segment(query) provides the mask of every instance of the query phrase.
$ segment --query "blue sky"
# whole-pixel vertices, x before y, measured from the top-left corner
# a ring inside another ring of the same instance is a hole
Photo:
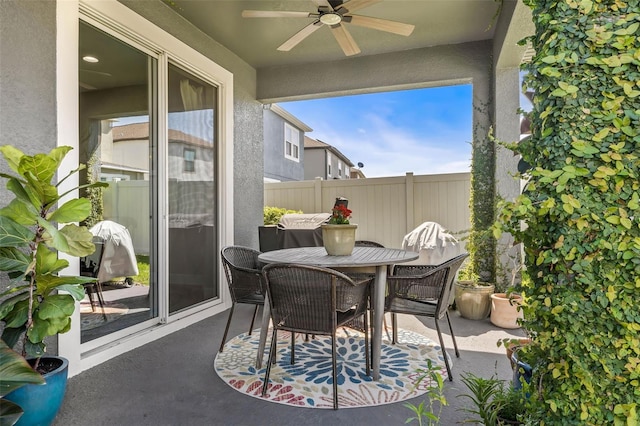
[[[460,85],[425,89],[411,90],[281,103],[282,107],[313,129],[308,136],[334,146],[356,164],[360,162],[364,163],[362,170],[367,177],[401,176],[408,172],[416,174],[432,174],[466,172],[470,170],[472,130],[472,85]]]

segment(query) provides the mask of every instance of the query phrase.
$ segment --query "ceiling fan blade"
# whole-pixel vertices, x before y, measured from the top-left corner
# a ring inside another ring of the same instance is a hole
[[[415,27],[414,25],[402,23],[394,21],[371,17],[356,15],[352,15],[343,17],[343,21],[354,25],[388,32],[405,36],[409,36],[413,31]]]
[[[270,11],[248,10],[242,10],[242,17],[247,18],[274,18],[281,17],[290,18],[302,17],[304,18],[317,15],[312,13],[299,11]]]
[[[351,56],[357,54],[361,52],[358,46],[353,38],[350,33],[344,25],[338,24],[330,27],[333,35],[343,51],[346,56]]]
[[[325,7],[323,8],[328,8],[329,11],[333,11],[334,9],[331,5],[328,0],[312,0],[317,6],[318,8]]]
[[[290,50],[315,31],[324,25],[318,20],[306,26],[276,49],[282,51],[288,51]]]
[[[351,13],[380,2],[383,0],[351,0],[341,5],[338,9],[347,10],[343,13]]]

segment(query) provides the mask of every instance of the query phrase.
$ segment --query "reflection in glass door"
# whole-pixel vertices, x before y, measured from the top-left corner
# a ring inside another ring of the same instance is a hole
[[[98,278],[104,303],[94,293],[88,293],[81,303],[81,339],[83,343],[108,335],[157,317],[157,284],[154,278],[154,213],[152,195],[156,177],[153,166],[154,150],[153,114],[150,114],[157,63],[156,59],[94,27],[81,21],[79,34],[80,140],[79,146],[80,162],[87,165],[86,173],[81,177],[85,182],[102,181],[109,183],[109,188],[92,190],[80,195],[88,197],[92,204],[92,213],[85,223],[94,235],[96,253],[81,260],[81,273]]]
[[[216,87],[170,63],[168,74],[168,123],[169,233],[168,237],[169,251],[169,312],[173,313],[219,296],[216,283],[217,255],[215,219],[216,205],[216,109],[218,92]]]

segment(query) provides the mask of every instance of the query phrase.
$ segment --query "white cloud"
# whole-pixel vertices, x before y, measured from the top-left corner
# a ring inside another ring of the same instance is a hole
[[[348,124],[342,128],[336,128],[335,124],[327,127],[315,124],[314,131],[309,136],[323,141],[336,147],[354,163],[364,162],[363,173],[368,177],[401,176],[408,172],[416,174],[432,174],[469,172],[471,153],[471,130],[433,123],[424,130],[424,122],[419,128],[411,129],[395,126],[393,120],[379,114],[368,113],[363,118],[366,123],[358,123],[362,125],[355,131]],[[362,127],[368,128],[366,132],[361,132]]]

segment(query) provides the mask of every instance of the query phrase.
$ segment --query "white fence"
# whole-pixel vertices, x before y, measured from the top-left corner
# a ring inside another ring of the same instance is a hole
[[[148,255],[150,252],[150,232],[149,190],[150,182],[143,180],[132,180],[128,181],[109,182],[109,187],[104,189],[103,196],[104,218],[121,224],[127,228],[132,238],[132,242],[136,253]]]
[[[407,172],[406,176],[394,177],[339,180],[322,180],[270,183],[264,183],[264,205],[303,211],[305,213],[330,212],[337,196],[349,199],[349,209],[353,210],[351,223],[358,224],[356,239],[377,241],[388,247],[401,247],[403,237],[422,223],[428,221],[439,223],[459,239],[465,237],[471,227],[469,202],[470,194],[470,173],[431,175],[416,175]]]

